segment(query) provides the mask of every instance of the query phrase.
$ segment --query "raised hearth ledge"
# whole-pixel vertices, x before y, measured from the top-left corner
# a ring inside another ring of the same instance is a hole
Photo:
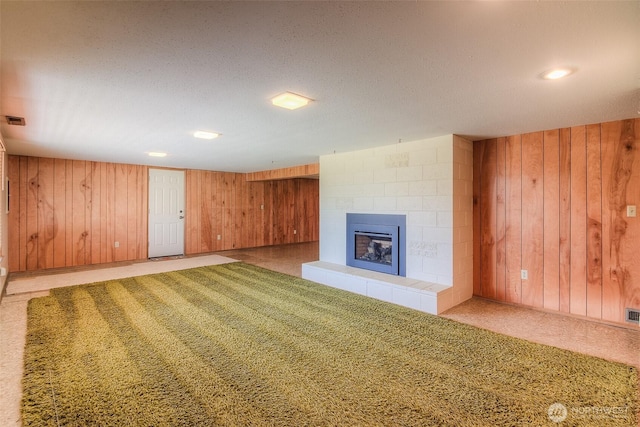
[[[321,261],[316,261],[302,264],[302,277],[311,281],[407,307],[432,314],[439,314],[454,306],[452,287],[434,283],[422,281],[406,277],[392,275]]]

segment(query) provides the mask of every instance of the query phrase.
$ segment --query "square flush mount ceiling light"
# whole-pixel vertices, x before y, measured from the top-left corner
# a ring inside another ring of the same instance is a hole
[[[290,92],[286,92],[271,99],[273,104],[274,105],[291,110],[293,110],[305,106],[312,100],[310,99]]]
[[[197,131],[192,135],[196,138],[210,140],[214,139],[220,136],[220,134],[214,132],[204,131]]]

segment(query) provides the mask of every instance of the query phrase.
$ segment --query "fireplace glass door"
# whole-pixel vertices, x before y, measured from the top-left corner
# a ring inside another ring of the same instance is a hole
[[[354,258],[359,260],[386,265],[392,265],[393,261],[393,241],[392,236],[386,233],[369,233],[356,231],[355,233]]]

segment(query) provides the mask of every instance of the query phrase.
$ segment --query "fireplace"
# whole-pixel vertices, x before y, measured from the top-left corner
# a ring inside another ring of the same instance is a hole
[[[374,214],[361,214],[347,213],[346,264],[349,266],[402,276],[406,275],[405,261],[406,243],[406,217],[402,215]]]

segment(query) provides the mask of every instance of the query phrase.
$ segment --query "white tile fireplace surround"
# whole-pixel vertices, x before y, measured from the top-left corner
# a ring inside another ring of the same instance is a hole
[[[472,223],[473,199],[473,147],[470,141],[454,135],[384,146],[377,148],[320,157],[320,260],[302,265],[302,277],[317,282],[434,314],[438,314],[470,298],[473,292],[473,227]],[[399,245],[405,245],[406,260],[406,277],[366,270],[346,265],[346,213],[406,215],[406,240]]]

